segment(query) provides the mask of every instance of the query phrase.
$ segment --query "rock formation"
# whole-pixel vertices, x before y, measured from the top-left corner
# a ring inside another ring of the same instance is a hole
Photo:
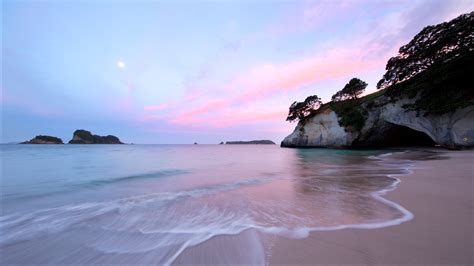
[[[56,137],[43,135],[39,135],[34,138],[28,141],[22,142],[19,144],[63,144],[63,143],[62,139]]]
[[[118,137],[111,135],[106,136],[92,135],[91,132],[84,130],[77,130],[73,133],[73,137],[69,142],[69,144],[123,144],[119,139]]]
[[[388,98],[382,97],[374,101],[381,105],[370,106],[370,102],[363,104],[367,111],[367,116],[364,127],[360,130],[342,127],[339,123],[337,113],[329,108],[310,118],[304,124],[299,123],[293,132],[282,141],[281,146],[286,147],[336,147],[341,148],[407,146],[423,146],[436,144],[450,148],[474,147],[474,105],[441,115],[420,115],[415,111],[406,111],[403,106],[414,100],[404,99],[390,103]]]
[[[334,147],[347,148],[401,146],[433,146],[438,145],[454,149],[474,146],[474,73],[474,11],[460,16],[448,22],[426,27],[407,44],[401,47],[398,55],[388,61],[385,74],[376,86],[381,90],[365,97],[339,100],[333,98],[332,102],[327,103],[300,119],[294,131],[282,141],[281,146],[286,147]]]

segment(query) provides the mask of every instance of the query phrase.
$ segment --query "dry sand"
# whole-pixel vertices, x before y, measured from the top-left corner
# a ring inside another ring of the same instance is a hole
[[[347,229],[323,232],[313,232],[305,239],[292,239],[259,233],[253,230],[248,230],[237,236],[219,236],[184,251],[174,263],[197,264],[219,264],[223,263],[240,264],[366,264],[450,264],[474,265],[474,241],[474,152],[470,151],[446,152],[447,160],[416,161],[413,174],[401,178],[401,182],[395,190],[388,193],[384,197],[400,204],[414,214],[414,219],[400,225],[377,229]]]

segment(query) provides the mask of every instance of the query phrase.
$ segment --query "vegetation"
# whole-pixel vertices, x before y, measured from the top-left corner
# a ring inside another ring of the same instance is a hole
[[[361,130],[365,124],[366,117],[368,112],[363,108],[361,106],[360,102],[355,99],[351,99],[343,101],[335,102],[331,102],[330,105],[331,109],[334,110],[339,118],[339,124],[345,128],[349,131],[353,129],[357,130]]]
[[[314,95],[307,97],[303,102],[299,102],[295,101],[289,108],[289,112],[286,121],[292,122],[297,120],[303,122],[311,115],[313,110],[317,110],[321,105],[322,103],[320,98],[316,95]]]
[[[44,140],[42,141],[50,142],[54,142],[63,143],[63,141],[59,138],[51,136],[43,135],[39,135],[35,137],[35,139]]]
[[[398,83],[409,79],[425,71],[431,67],[454,60],[468,53],[473,52],[474,46],[474,11],[460,16],[451,21],[432,26],[426,27],[419,33],[407,44],[401,47],[398,55],[389,59],[386,68],[387,71],[377,85],[378,89],[383,89]]]
[[[332,96],[332,101],[323,105],[318,101],[318,108],[311,108],[310,102],[306,103],[293,102],[286,121],[293,121],[297,119],[304,123],[307,119],[320,113],[328,108],[334,110],[338,116],[340,125],[349,130],[360,130],[364,126],[367,114],[366,110],[362,104],[366,102],[370,102],[383,95],[388,96],[393,101],[402,98],[416,98],[415,103],[403,105],[408,110],[413,110],[426,115],[432,114],[438,115],[454,111],[459,108],[474,104],[474,90],[472,86],[474,82],[474,11],[460,16],[449,22],[426,27],[407,44],[401,47],[398,55],[389,60],[386,67],[386,72],[377,85],[381,91],[359,98],[367,86],[367,83],[357,78],[353,78],[342,89]]]
[[[438,115],[454,111],[457,109],[465,107],[474,103],[474,90],[471,88],[474,83],[474,53],[469,54],[458,58],[447,63],[433,68],[411,79],[394,85],[384,90],[384,94],[395,100],[402,97],[412,98],[417,97],[416,101],[412,104],[403,105],[405,109],[415,111],[422,113],[426,116],[431,114]]]
[[[332,101],[335,102],[354,99],[352,100],[358,99],[358,98],[363,92],[367,86],[368,84],[365,82],[357,78],[352,78],[344,87],[343,89],[339,91],[334,95],[332,97]]]
[[[403,106],[408,110],[415,110],[425,115],[434,114],[443,114],[472,104],[474,100],[474,91],[471,87],[474,82],[474,12],[459,16],[452,21],[424,28],[411,42],[400,48],[399,54],[389,60],[386,67],[387,71],[377,85],[381,89],[385,88],[385,94],[395,100],[402,97],[416,98],[415,103]]]
[[[86,130],[77,130],[72,134],[74,135],[73,139],[69,141],[69,144],[123,144],[116,136],[110,135],[104,136],[94,135],[90,132]]]
[[[63,143],[62,139],[56,137],[44,135],[37,135],[36,137],[28,141],[21,142],[20,144],[63,144]]]
[[[360,79],[358,78],[352,78],[344,87],[344,88],[332,96],[332,100],[329,105],[330,105],[331,109],[335,111],[339,118],[339,124],[349,130],[353,127],[354,129],[359,130],[364,126],[366,118],[367,113],[361,106],[361,102],[359,101],[359,97],[364,91],[368,84]]]

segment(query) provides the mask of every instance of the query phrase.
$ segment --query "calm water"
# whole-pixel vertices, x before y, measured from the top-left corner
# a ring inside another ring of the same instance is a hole
[[[397,180],[390,177],[407,173],[411,161],[391,158],[386,151],[356,151],[321,149],[283,149],[273,145],[92,145],[1,145],[1,189],[0,250],[3,263],[132,263],[153,264],[172,263],[185,248],[204,242],[214,236],[238,234],[248,229],[295,238],[305,237],[310,230],[332,230],[349,226],[369,228],[401,223],[411,218],[411,214],[395,203],[383,199],[378,195],[395,187]]]

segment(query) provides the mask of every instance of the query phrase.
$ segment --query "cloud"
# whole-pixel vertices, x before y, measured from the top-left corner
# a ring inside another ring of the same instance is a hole
[[[266,121],[283,123],[286,115],[288,100],[275,104],[272,100],[279,97],[287,96],[289,92],[295,93],[310,86],[317,86],[323,82],[344,78],[349,78],[378,70],[382,72],[388,59],[396,54],[399,47],[407,42],[426,25],[439,23],[444,17],[451,17],[464,11],[466,5],[453,6],[448,3],[426,1],[409,6],[405,4],[404,8],[400,9],[401,4],[385,4],[370,12],[376,12],[380,9],[398,7],[382,15],[375,16],[366,20],[364,28],[360,28],[346,36],[340,37],[327,42],[323,48],[313,49],[298,58],[284,62],[273,62],[257,64],[235,73],[225,80],[217,77],[214,83],[207,81],[203,85],[198,78],[188,84],[188,96],[184,97],[185,106],[181,103],[166,117],[161,116],[158,118],[173,124],[193,126],[194,125],[208,125],[213,127],[220,128]],[[301,10],[303,19],[314,19],[313,23],[328,23],[323,21],[326,17],[331,20],[337,19],[336,13],[348,13],[358,5],[352,1],[339,1],[325,9],[323,5],[317,4]],[[341,18],[341,21],[350,22],[348,18]],[[189,110],[182,111],[183,106]],[[322,18],[317,14],[325,14]]]
[[[170,106],[167,104],[161,104],[157,105],[147,105],[142,108],[146,111],[151,111],[162,110],[167,108]]]
[[[268,110],[244,110],[240,109],[228,110],[220,109],[218,113],[209,115],[202,116],[196,115],[190,115],[186,113],[185,115],[181,115],[170,121],[175,124],[186,125],[205,125],[212,126],[217,128],[221,128],[245,124],[251,124],[264,121],[270,122],[273,121],[284,121],[287,114],[286,109]]]

